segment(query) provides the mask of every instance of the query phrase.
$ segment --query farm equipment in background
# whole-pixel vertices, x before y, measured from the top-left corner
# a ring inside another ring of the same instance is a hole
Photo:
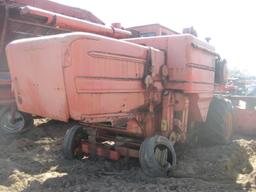
[[[18,133],[26,130],[27,125],[33,121],[32,117],[28,114],[22,113],[16,110],[16,105],[14,96],[11,90],[11,80],[5,54],[5,48],[7,44],[14,40],[23,38],[36,37],[55,34],[72,32],[73,31],[80,31],[91,32],[118,38],[128,37],[132,34],[128,31],[123,30],[119,28],[105,26],[103,22],[91,13],[85,10],[71,7],[45,0],[40,1],[32,0],[0,0],[0,126],[1,130],[7,133]]]
[[[225,90],[226,94],[235,95],[246,95],[247,93],[246,87],[246,83],[242,80],[238,78],[229,78],[227,81],[227,82],[225,86]]]
[[[214,68],[223,62],[215,52],[213,47],[191,35],[183,34],[119,40],[89,33],[76,33],[63,34],[18,40],[10,43],[7,47],[8,62],[12,78],[12,84],[18,108],[22,112],[67,122],[74,119],[77,123],[67,131],[64,140],[64,156],[69,159],[95,155],[107,157],[113,160],[117,160],[121,157],[132,157],[139,158],[143,171],[150,176],[167,176],[176,164],[176,154],[174,148],[175,143],[183,143],[187,141],[189,133],[200,127],[201,139],[207,143],[226,143],[232,136],[232,106],[223,97],[214,97],[214,91],[217,81],[220,86],[224,77],[215,74],[223,74],[223,67]]]
[[[232,102],[233,107],[234,121],[234,130],[239,133],[242,134],[249,136],[256,136],[256,95],[255,86],[254,84],[246,88],[244,87],[246,87],[243,83],[242,88],[236,88],[244,91],[240,92],[235,92],[239,94],[230,94],[230,92],[229,91],[227,95],[223,94],[224,96]]]
[[[233,77],[228,79],[227,83],[223,92],[222,93],[225,97],[231,101],[233,106],[234,124],[234,130],[239,133],[242,134],[249,136],[256,136],[256,86],[256,82],[254,78],[249,76],[248,77],[244,76],[236,76],[238,77]]]
[[[254,96],[244,96],[235,95],[231,96],[227,96],[225,97],[232,101],[233,107],[234,105],[233,111],[235,119],[235,125],[234,129],[239,133],[249,136],[256,136],[256,110],[256,97]]]

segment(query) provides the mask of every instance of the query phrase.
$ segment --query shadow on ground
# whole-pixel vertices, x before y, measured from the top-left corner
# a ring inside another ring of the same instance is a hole
[[[142,172],[139,165],[138,160],[134,159],[129,160],[126,166],[123,161],[115,162],[103,159],[91,159],[69,161],[64,159],[62,155],[62,143],[65,132],[69,125],[54,121],[36,123],[37,126],[27,133],[21,136],[6,138],[8,137],[0,137],[0,150],[2,151],[0,157],[0,191],[21,191],[25,192],[32,191],[60,191],[64,192],[69,191],[160,191],[228,191],[253,191],[255,186],[255,181],[249,179],[244,183],[237,182],[243,180],[243,176],[248,176],[256,170],[251,161],[253,155],[256,157],[256,140],[239,137],[235,138],[231,144],[227,145],[207,147],[199,146],[195,147],[185,146],[177,146],[178,159],[178,163],[177,167],[172,174],[172,178],[153,178],[145,176]]]

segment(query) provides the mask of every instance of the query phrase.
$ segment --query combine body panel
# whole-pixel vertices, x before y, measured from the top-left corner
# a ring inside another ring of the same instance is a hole
[[[86,34],[74,33],[48,37],[16,41],[10,44],[7,49],[10,69],[12,74],[13,82],[13,86],[17,100],[18,108],[23,111],[27,112],[40,116],[66,121],[70,118],[81,121],[88,122],[92,122],[113,121],[115,117],[117,118],[130,116],[131,111],[145,104],[145,91],[142,80],[144,73],[144,67],[147,61],[147,54],[148,48],[122,41],[114,40],[91,34]],[[156,50],[152,50],[152,55],[155,65],[155,69],[159,71],[160,65],[164,63],[164,54],[160,51]]]
[[[173,36],[156,37],[140,38],[130,39],[126,39],[126,41],[148,46],[151,46],[165,51],[166,55],[166,63],[168,67],[168,80],[166,83],[166,89],[180,90],[189,95],[190,101],[190,116],[191,120],[204,121],[206,120],[209,104],[213,96],[214,89],[214,85],[215,65],[216,54],[213,47],[208,44],[198,40],[198,39],[191,35],[171,35]]]
[[[166,54],[167,64],[169,72],[169,77],[167,86],[169,89],[182,90],[187,93],[213,92],[214,88],[214,79],[215,55],[214,48],[207,44],[200,41],[191,35],[171,35],[173,36],[155,37],[146,38],[130,39],[126,39],[127,41],[147,46],[150,46],[161,50],[165,50]]]
[[[32,113],[32,114],[44,116],[48,113],[49,117],[61,120],[67,120],[68,116],[67,111],[67,105],[63,74],[62,67],[62,60],[61,56],[63,56],[61,44],[53,43],[46,41],[51,44],[49,47],[44,46],[45,44],[40,43],[40,42],[22,45],[17,44],[20,51],[15,53],[10,51],[10,56],[12,59],[8,61],[11,63],[16,62],[14,67],[11,65],[9,65],[10,71],[14,74],[18,74],[27,78],[19,79],[18,75],[13,76],[12,81],[16,95],[18,108],[23,111]],[[28,99],[28,98],[32,97],[32,100]],[[47,52],[44,51],[47,47]],[[21,61],[17,63],[18,60]]]

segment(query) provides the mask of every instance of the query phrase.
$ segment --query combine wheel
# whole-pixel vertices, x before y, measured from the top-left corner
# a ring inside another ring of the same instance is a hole
[[[170,173],[176,164],[176,154],[172,144],[167,138],[162,136],[157,135],[152,137],[145,140],[142,144],[140,148],[139,157],[140,163],[143,171],[146,175],[154,177],[164,177],[169,176]]]
[[[210,105],[208,113],[204,131],[204,136],[203,141],[207,144],[225,144],[229,142],[230,142],[232,136],[233,130],[233,117],[232,104],[227,100],[219,96],[215,96],[217,97],[214,97]]]
[[[73,159],[79,159],[83,158],[83,154],[81,146],[81,143],[82,139],[86,138],[87,135],[86,134],[81,125],[74,125],[74,126],[68,129],[65,135],[64,139],[63,150],[64,156],[65,158],[70,160]]]
[[[2,107],[0,110],[0,130],[5,134],[19,134],[24,132],[28,130],[33,124],[33,119],[31,115],[24,113],[18,111],[12,112],[9,107]]]

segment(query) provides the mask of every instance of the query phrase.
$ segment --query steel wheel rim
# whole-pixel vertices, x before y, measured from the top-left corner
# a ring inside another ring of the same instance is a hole
[[[166,146],[162,144],[159,144],[155,146],[154,152],[155,158],[158,164],[161,168],[166,168],[171,169],[172,165],[173,165],[172,154],[170,149]]]

